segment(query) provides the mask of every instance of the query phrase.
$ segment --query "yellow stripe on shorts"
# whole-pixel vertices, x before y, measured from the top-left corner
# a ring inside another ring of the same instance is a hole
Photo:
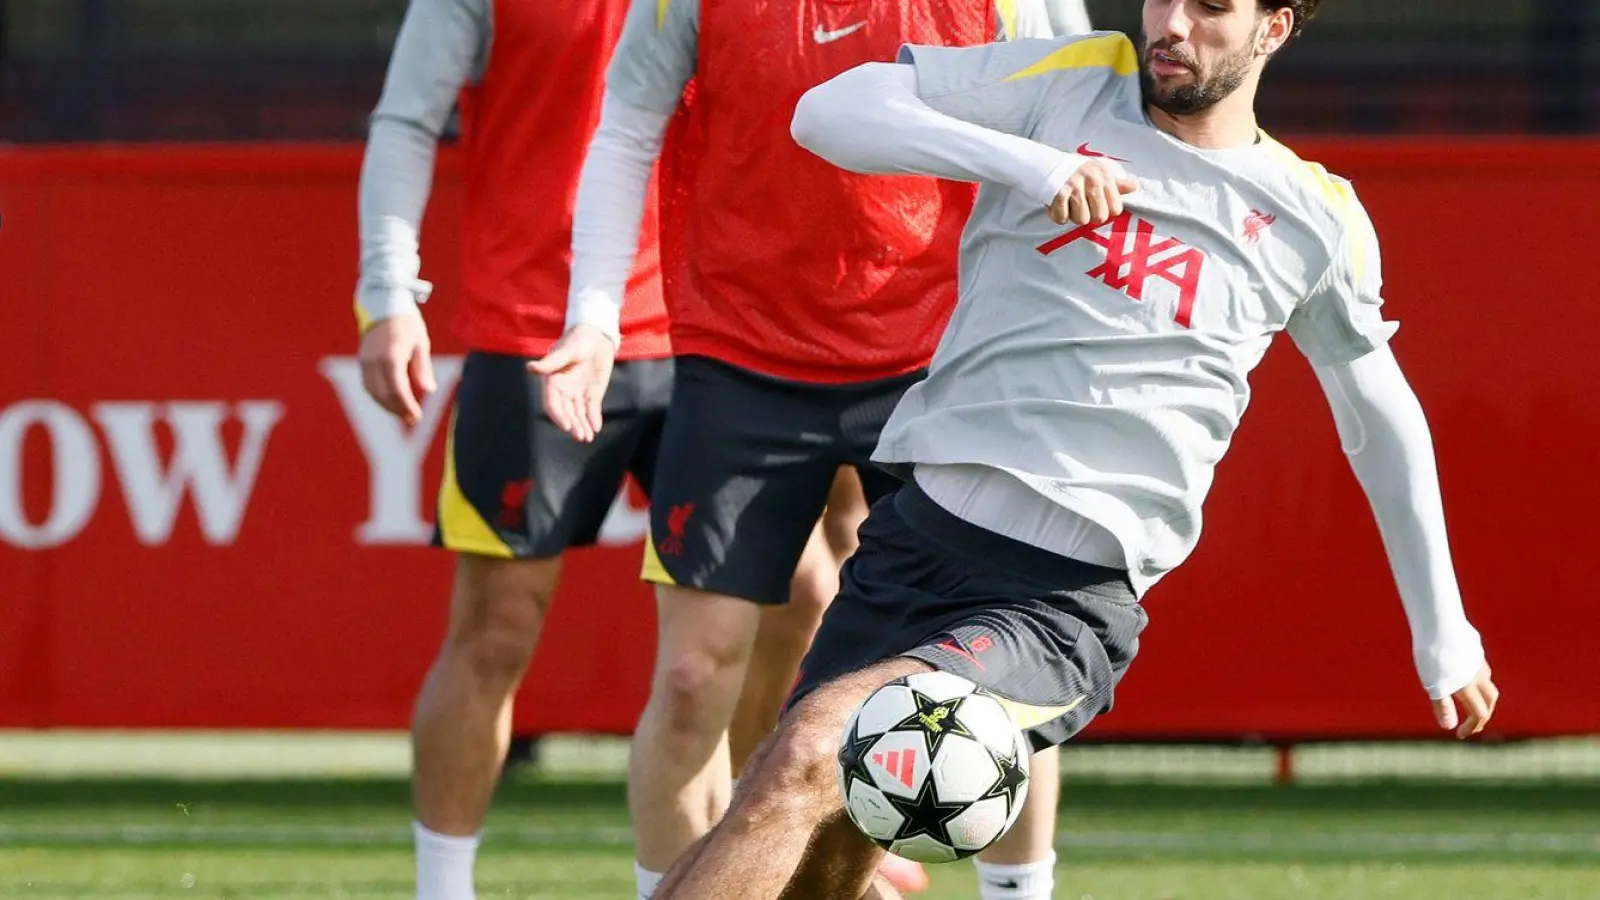
[[[645,535],[640,577],[642,581],[649,583],[675,586],[677,582],[663,564],[658,553],[649,528],[647,526]]]
[[[1084,702],[1087,696],[1082,696],[1065,706],[1054,707],[1036,706],[1007,698],[996,696],[999,703],[1010,715],[1014,723],[1019,729],[1027,730],[1057,719],[1071,712]]]
[[[515,558],[515,553],[488,524],[460,489],[455,464],[455,445],[456,413],[452,411],[445,452],[445,464],[438,501],[439,528],[443,544],[449,550],[496,558]]]

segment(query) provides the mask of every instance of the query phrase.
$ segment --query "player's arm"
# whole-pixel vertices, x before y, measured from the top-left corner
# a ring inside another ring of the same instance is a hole
[[[997,24],[997,40],[1016,40],[1030,38],[1045,38],[1085,34],[1092,30],[1084,0],[996,0]]]
[[[797,143],[844,169],[869,174],[912,174],[1003,186],[1049,209],[1058,221],[1102,222],[1122,212],[1121,195],[1137,185],[1114,161],[1089,159],[1031,139],[1045,97],[1055,92],[1071,93],[1072,85],[1053,78],[1043,61],[1064,48],[1064,42],[1028,40],[963,48],[907,46],[897,64],[866,63],[808,91],[800,100],[790,130]]]
[[[1434,700],[1438,723],[1464,737],[1481,731],[1494,711],[1499,692],[1492,682],[1480,638],[1466,617],[1451,558],[1431,436],[1423,410],[1387,346],[1349,363],[1313,367],[1334,412],[1345,454],[1373,510],[1411,630],[1414,662],[1427,694]],[[1458,720],[1455,702],[1463,706],[1464,719]]]
[[[601,119],[587,151],[579,179],[574,216],[571,273],[564,336],[543,359],[529,367],[544,376],[546,412],[557,425],[579,440],[591,441],[601,426],[601,404],[621,339],[620,324],[626,285],[634,262],[651,173],[661,151],[664,132],[697,65],[699,0],[634,0],[607,73]]]
[[[461,86],[483,66],[489,31],[488,0],[412,0],[399,31],[380,100],[372,114],[359,185],[360,277],[356,292],[356,313],[362,334],[361,355],[365,388],[382,406],[412,423],[421,417],[420,399],[435,389],[428,338],[419,309],[432,287],[420,278],[419,229],[431,188],[437,144]]]
[[[1438,724],[1464,738],[1483,729],[1498,700],[1479,635],[1465,615],[1451,557],[1431,435],[1422,407],[1386,343],[1396,325],[1382,321],[1376,237],[1357,206],[1349,240],[1359,246],[1343,252],[1310,300],[1291,319],[1289,331],[1310,361],[1332,410],[1344,452],[1374,514],[1411,631],[1414,662],[1424,688],[1433,703]]]
[[[1054,33],[1058,35],[1066,35],[1085,34],[1093,30],[1090,17],[1084,0],[1042,0],[1046,10],[1046,14]]]

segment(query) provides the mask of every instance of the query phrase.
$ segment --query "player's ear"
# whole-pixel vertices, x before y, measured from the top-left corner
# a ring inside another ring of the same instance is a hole
[[[1283,47],[1293,33],[1294,23],[1294,11],[1286,6],[1277,9],[1263,17],[1258,31],[1257,50],[1260,55],[1270,57]]]

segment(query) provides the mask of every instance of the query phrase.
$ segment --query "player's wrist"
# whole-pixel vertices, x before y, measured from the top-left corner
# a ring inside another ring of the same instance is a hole
[[[597,288],[585,287],[574,291],[569,299],[564,332],[569,333],[582,325],[595,329],[611,341],[614,347],[620,347],[621,341],[620,325],[621,305],[611,292]]]
[[[1434,700],[1446,698],[1472,683],[1487,662],[1486,656],[1479,633],[1469,624],[1462,622],[1445,634],[1414,649],[1416,666],[1425,691]]]
[[[1035,190],[1035,199],[1041,206],[1048,207],[1053,203],[1062,189],[1067,183],[1088,160],[1086,157],[1071,153],[1062,152],[1059,159]]]
[[[419,280],[412,286],[373,284],[363,284],[358,288],[355,300],[355,312],[359,330],[364,333],[379,322],[406,315],[421,316],[420,305],[426,303],[431,293],[432,285]]]

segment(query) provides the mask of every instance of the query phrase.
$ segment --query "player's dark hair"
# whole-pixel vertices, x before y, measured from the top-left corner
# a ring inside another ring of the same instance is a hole
[[[1270,12],[1286,8],[1291,9],[1294,15],[1294,22],[1290,39],[1300,36],[1307,22],[1314,18],[1321,0],[1258,0],[1260,7],[1265,11]]]

